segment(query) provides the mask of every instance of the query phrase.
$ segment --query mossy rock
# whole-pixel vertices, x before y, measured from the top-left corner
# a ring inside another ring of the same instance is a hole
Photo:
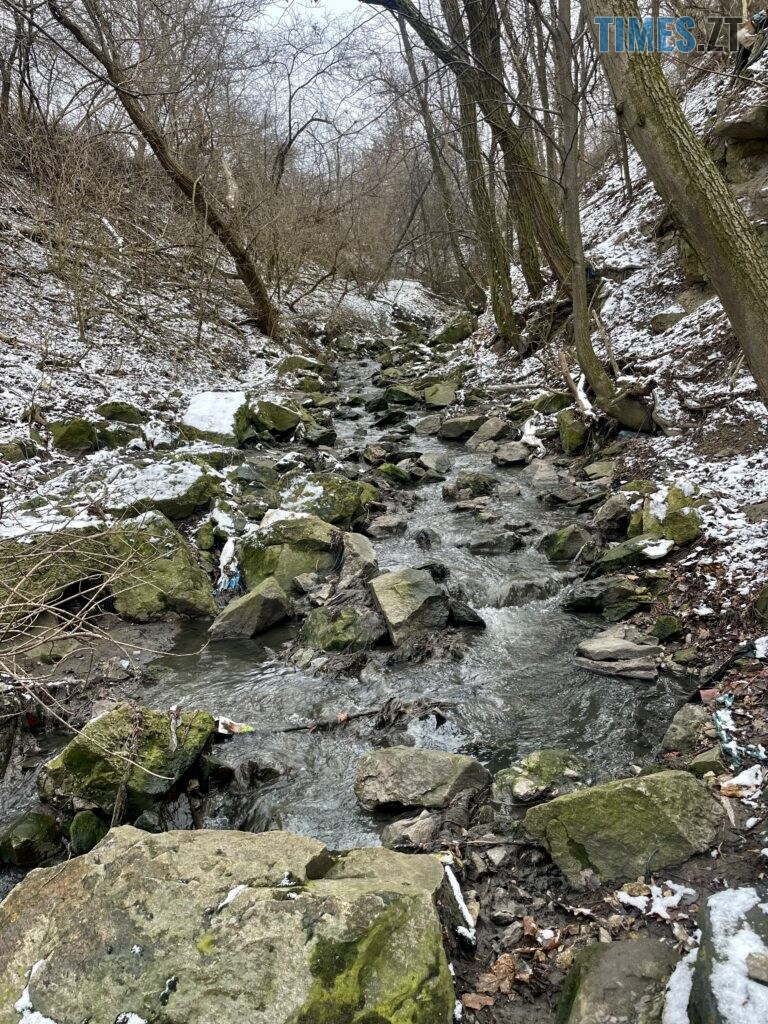
[[[205,391],[192,396],[180,424],[180,434],[187,440],[204,440],[216,444],[236,447],[242,444],[253,432],[251,425],[251,410],[247,393],[240,391]]]
[[[93,489],[109,513],[116,515],[135,515],[143,512],[156,511],[173,520],[183,520],[210,504],[220,491],[220,486],[215,477],[207,472],[205,466],[186,458],[131,463],[122,467],[119,475],[103,486],[103,498],[94,484]]]
[[[755,600],[754,607],[756,614],[763,619],[768,619],[768,586],[765,586],[759,593]]]
[[[444,408],[450,406],[455,401],[456,393],[456,388],[452,383],[444,382],[439,382],[425,387],[424,394],[424,399],[427,406],[433,408]]]
[[[122,704],[87,723],[62,751],[42,768],[36,784],[42,800],[69,809],[76,803],[94,806],[106,814],[112,813],[119,792],[125,787],[126,813],[135,815],[165,796],[179,779],[191,768],[212,735],[215,727],[214,719],[208,713],[194,710],[183,712],[172,733],[170,714],[127,704]]]
[[[37,452],[37,446],[33,441],[23,438],[15,438],[10,441],[0,445],[0,461],[4,461],[11,464],[24,461],[35,456]]]
[[[60,852],[61,846],[57,821],[53,815],[39,811],[28,811],[17,818],[0,832],[0,861],[19,867],[31,867],[51,858]]]
[[[263,632],[286,619],[290,613],[291,607],[285,591],[273,577],[267,577],[250,591],[230,602],[216,618],[210,628],[209,633],[212,639],[251,638]]]
[[[664,771],[643,777],[619,780],[569,794],[530,809],[525,816],[525,828],[532,837],[542,842],[572,885],[585,885],[584,871],[592,871],[601,882],[631,880],[683,862],[695,854],[706,851],[718,839],[725,817],[722,806],[703,784],[686,771]]]
[[[282,506],[292,511],[304,512],[318,517],[327,523],[353,525],[365,517],[369,504],[379,500],[379,493],[376,487],[365,481],[352,480],[340,473],[324,472],[307,474],[302,470],[297,470],[283,478]]]
[[[540,396],[533,400],[531,404],[533,411],[540,412],[544,414],[551,414],[558,413],[574,404],[574,397],[568,392],[550,392]]]
[[[140,425],[146,421],[147,417],[145,413],[129,402],[118,400],[103,402],[96,409],[97,414],[106,420],[115,421],[127,424]]]
[[[569,455],[576,454],[584,449],[589,435],[589,428],[581,416],[571,409],[566,408],[559,411],[557,417],[558,430],[561,444],[564,452]]]
[[[286,434],[295,429],[302,421],[303,417],[297,410],[288,406],[265,400],[260,400],[253,411],[252,417],[255,426],[260,430],[275,434]]]
[[[368,649],[387,634],[382,618],[372,610],[364,607],[345,606],[339,609],[331,609],[321,606],[312,610],[305,620],[300,634],[302,642],[311,647],[326,651],[356,651]]]
[[[389,403],[414,404],[420,400],[420,394],[413,388],[404,384],[395,384],[390,386],[386,389],[384,394],[385,400]]]
[[[650,632],[651,635],[663,641],[676,639],[683,635],[685,628],[681,619],[674,615],[666,614],[658,616]]]
[[[102,446],[114,450],[118,448],[125,447],[132,441],[145,439],[143,431],[139,426],[131,424],[124,424],[118,423],[116,425],[98,428],[99,439]]]
[[[289,374],[296,374],[302,371],[307,371],[321,374],[325,369],[324,364],[313,358],[298,354],[285,356],[278,364],[277,369],[278,376],[285,376]]]
[[[284,519],[242,538],[239,547],[239,557],[244,583],[249,590],[253,588],[272,575],[286,592],[291,592],[295,578],[305,573],[325,573],[341,565],[343,554],[343,534],[328,523],[315,516],[303,516],[292,519]]]
[[[642,496],[642,504],[631,513],[627,536],[651,535],[672,540],[677,546],[683,546],[697,540],[702,531],[702,522],[699,508],[704,502],[698,495],[698,489],[691,489],[691,493],[687,493],[678,486],[657,484],[651,481],[636,481],[621,488]]]
[[[432,856],[399,854],[381,848],[350,851],[334,859],[318,841],[273,830],[259,834],[208,829],[151,834],[128,826],[114,829],[96,849],[55,868],[30,874],[0,907],[0,928],[9,953],[0,958],[0,988],[4,1006],[12,1007],[25,988],[36,1016],[65,1021],[115,1022],[128,1013],[143,1020],[246,1022],[250,1024],[452,1024],[455,997],[434,900],[443,880],[443,866]],[[163,1007],[162,992],[169,992],[168,1007]],[[104,956],[106,935],[111,953]],[[38,965],[27,982],[31,964]],[[175,989],[167,980],[180,979]]]
[[[590,772],[590,765],[585,759],[566,750],[554,748],[546,748],[531,753],[495,775],[492,792],[493,800],[503,804],[526,803],[540,800],[549,795],[556,796],[573,791],[584,786]]]
[[[377,467],[374,475],[383,477],[389,482],[393,484],[407,484],[411,482],[411,478],[407,471],[395,464],[388,462],[384,462]]]
[[[610,573],[660,560],[670,554],[674,547],[674,543],[670,540],[652,535],[643,534],[611,546],[605,549],[601,554],[596,564],[598,571],[606,573]]]
[[[462,471],[458,473],[456,480],[456,488],[460,491],[469,491],[472,497],[482,496],[491,494],[498,487],[499,481],[496,476],[476,471]]]
[[[478,325],[477,318],[469,313],[461,313],[452,318],[434,333],[429,338],[428,344],[435,348],[450,347],[464,341],[476,331]]]
[[[68,420],[54,422],[50,424],[53,445],[59,450],[76,453],[96,451],[101,446],[98,431],[94,424],[80,417],[74,417]]]
[[[70,849],[73,855],[78,856],[87,853],[97,845],[109,831],[109,825],[89,809],[76,813],[70,825],[69,835],[70,841]]]
[[[197,563],[191,547],[166,519],[158,514],[149,515],[104,529],[69,529],[35,536],[25,543],[13,540],[0,542],[0,620],[9,625],[70,594],[78,593],[96,606],[100,600],[113,600],[116,613],[131,620],[145,622],[173,612],[191,617],[204,617],[216,614],[209,578]],[[23,598],[18,597],[23,584]]]
[[[578,524],[571,524],[544,536],[542,543],[542,549],[549,560],[553,562],[572,561],[586,547],[590,545],[592,541],[591,534]]]

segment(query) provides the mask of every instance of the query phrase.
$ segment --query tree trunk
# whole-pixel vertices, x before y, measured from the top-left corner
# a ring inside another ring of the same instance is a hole
[[[658,57],[651,53],[600,53],[599,57],[613,92],[620,123],[640,156],[658,192],[666,202],[676,223],[697,253],[708,276],[721,301],[753,375],[764,403],[768,405],[768,259],[755,231],[682,112],[681,106],[667,83]],[[594,31],[594,17],[638,17],[638,9],[634,0],[584,0],[584,9]]]
[[[559,10],[553,36],[555,51],[556,71],[562,120],[562,181],[564,192],[565,225],[572,260],[571,292],[573,305],[572,322],[577,360],[588,383],[594,392],[596,405],[603,411],[614,417],[625,427],[632,430],[652,430],[651,410],[638,401],[618,394],[614,382],[594,350],[591,339],[590,314],[586,282],[586,269],[580,221],[579,154],[579,93],[573,74],[573,63],[570,0],[559,0]]]
[[[201,181],[193,176],[171,149],[160,128],[151,115],[143,107],[138,97],[122,85],[129,77],[118,64],[115,58],[90,38],[79,25],[62,12],[55,0],[48,0],[48,6],[54,18],[101,64],[129,118],[150,147],[169,178],[188,200],[201,220],[216,236],[232,258],[239,278],[247,290],[252,301],[255,323],[262,332],[271,337],[278,337],[278,312],[271,300],[256,263],[234,225],[230,216],[216,195]],[[102,39],[106,33],[99,33]]]

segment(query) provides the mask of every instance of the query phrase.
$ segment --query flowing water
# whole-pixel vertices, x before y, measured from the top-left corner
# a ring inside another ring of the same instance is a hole
[[[470,633],[464,659],[368,667],[359,679],[322,678],[284,664],[275,653],[290,635],[284,629],[248,642],[222,642],[208,646],[198,627],[185,633],[159,681],[147,687],[144,700],[159,708],[176,702],[252,724],[256,732],[231,739],[240,754],[280,767],[280,777],[255,788],[249,800],[246,828],[278,827],[318,837],[335,850],[377,843],[381,823],[358,807],[352,790],[356,763],[368,745],[352,730],[284,732],[292,724],[380,707],[389,696],[405,701],[423,698],[452,704],[448,721],[440,725],[433,716],[409,724],[407,740],[421,746],[470,752],[495,769],[536,748],[561,746],[590,757],[598,779],[623,773],[629,765],[647,760],[672,714],[685,698],[685,684],[662,677],[653,683],[594,675],[573,665],[577,641],[602,626],[599,619],[565,613],[559,606],[558,595],[568,578],[532,546],[504,555],[474,555],[465,546],[481,526],[471,513],[456,513],[442,497],[440,482],[419,487],[407,535],[374,542],[381,569],[423,564],[427,560],[443,561],[487,623],[486,631]],[[532,522],[540,533],[567,522],[566,514],[547,508],[535,497],[520,471],[493,467],[488,454],[470,452],[462,445],[413,436],[403,441],[403,448],[447,452],[452,464],[449,481],[463,468],[495,473],[501,481],[502,496],[493,501],[500,523]],[[363,447],[381,437],[368,414],[357,420],[338,420],[339,446]],[[517,607],[504,607],[504,598],[512,580],[534,579],[545,583],[552,595]],[[375,363],[348,369],[340,385],[340,394],[364,394]],[[429,526],[441,536],[441,545],[427,553],[417,547],[412,534]],[[520,484],[521,494],[503,496],[505,482]],[[208,824],[227,827],[228,821],[214,818]]]

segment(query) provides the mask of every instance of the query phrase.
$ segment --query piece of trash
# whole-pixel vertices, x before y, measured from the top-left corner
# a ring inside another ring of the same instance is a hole
[[[223,716],[216,719],[216,732],[223,735],[234,734],[249,733],[254,731],[254,727],[250,725],[236,722]]]
[[[764,769],[759,765],[755,765],[743,771],[733,778],[720,784],[721,795],[741,800],[744,804],[754,806],[761,796],[764,779]]]

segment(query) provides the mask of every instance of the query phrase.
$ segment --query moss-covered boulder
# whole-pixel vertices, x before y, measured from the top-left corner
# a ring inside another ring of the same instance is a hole
[[[109,825],[91,810],[83,810],[76,813],[70,825],[69,835],[71,853],[76,856],[82,855],[94,848],[109,831]]]
[[[111,400],[100,404],[96,409],[98,415],[107,420],[127,424],[140,425],[146,421],[146,414],[134,405],[126,401],[118,400]]]
[[[492,474],[488,474],[477,471],[462,471],[457,474],[456,481],[456,489],[459,491],[468,491],[472,497],[491,494],[495,490],[499,483],[498,478]]]
[[[277,364],[277,374],[282,377],[291,374],[296,374],[302,371],[307,371],[319,374],[326,369],[323,363],[313,358],[298,354],[286,356]]]
[[[684,624],[678,616],[668,614],[664,614],[657,617],[650,631],[650,634],[662,641],[677,639],[682,636],[685,630]]]
[[[15,438],[7,442],[0,444],[0,462],[15,463],[21,462],[33,457],[37,451],[37,447],[34,442],[26,438]]]
[[[455,401],[456,393],[456,389],[455,385],[449,382],[440,382],[427,386],[424,390],[424,399],[427,406],[433,408],[445,408],[451,405]]]
[[[403,468],[391,462],[384,462],[377,467],[375,471],[375,475],[383,478],[389,483],[395,485],[403,485],[411,482],[410,474]]]
[[[477,318],[469,313],[462,313],[455,316],[448,321],[429,337],[429,345],[435,348],[446,348],[457,344],[471,336],[477,328]]]
[[[503,805],[539,801],[549,795],[556,796],[583,788],[590,773],[589,763],[583,758],[566,750],[554,748],[547,748],[534,751],[505,769],[500,770],[493,778],[492,798]]]
[[[51,858],[61,851],[61,846],[57,821],[53,815],[40,811],[28,811],[0,830],[0,862],[20,867],[28,867],[36,865]]]
[[[267,577],[247,593],[229,603],[212,623],[209,633],[213,640],[254,637],[286,619],[290,613],[290,602],[284,590],[274,577]]]
[[[285,478],[282,493],[282,506],[288,510],[306,513],[319,517],[327,523],[353,525],[365,517],[369,505],[379,499],[379,493],[376,487],[366,481],[352,480],[340,473],[326,472],[307,474],[303,471],[297,470]]]
[[[686,703],[674,715],[661,741],[661,750],[668,752],[692,753],[700,748],[705,740],[705,731],[713,728],[711,712],[702,704]]]
[[[584,871],[591,871],[602,881],[630,880],[681,862],[708,849],[718,839],[725,817],[722,806],[700,781],[685,771],[664,771],[643,777],[619,780],[569,794],[530,809],[525,816],[525,828],[532,837],[542,842],[572,885],[579,886],[585,884]]]
[[[446,807],[458,793],[467,790],[477,794],[486,789],[490,781],[490,775],[480,762],[468,756],[443,751],[410,747],[391,747],[364,754],[358,763],[354,787],[358,801],[367,810],[397,806],[433,809]]]
[[[567,408],[561,410],[557,415],[557,422],[560,441],[564,452],[569,455],[576,454],[584,449],[589,435],[589,429],[583,418],[571,409]]]
[[[662,1024],[666,986],[678,959],[673,949],[648,935],[632,935],[628,941],[592,944],[578,952],[561,994],[555,1018],[556,1024],[606,1024],[623,1021],[639,1024]]]
[[[60,450],[75,453],[80,453],[94,451],[99,448],[100,444],[98,431],[95,425],[81,417],[74,417],[67,420],[54,422],[50,424],[51,435],[54,447]]]
[[[703,503],[697,488],[690,485],[681,486],[655,483],[651,481],[637,481],[640,486],[634,492],[628,484],[621,490],[628,491],[634,506],[628,528],[628,537],[641,535],[652,536],[669,539],[679,546],[691,543],[702,534],[702,521],[699,509]]]
[[[24,996],[28,1019],[107,1022],[130,1019],[163,1022],[246,1021],[250,1024],[452,1024],[455,997],[434,900],[443,878],[443,868],[434,856],[399,854],[380,848],[351,851],[334,859],[319,841],[282,832],[176,831],[155,836],[127,826],[112,830],[97,849],[60,867],[31,873],[0,907],[0,925],[7,954],[0,959],[0,1003],[9,1009]]]
[[[443,628],[447,622],[449,611],[449,599],[426,570],[407,568],[384,573],[373,579],[370,586],[376,605],[383,616],[393,645],[398,646],[421,632]]]
[[[673,550],[675,546],[673,541],[653,535],[644,534],[613,545],[604,550],[599,557],[596,564],[597,572],[612,573],[625,569],[661,560],[669,555]]]
[[[189,544],[164,517],[152,513],[106,528],[69,529],[35,535],[24,542],[9,540],[0,542],[0,622],[10,625],[29,621],[40,609],[76,592],[95,609],[101,601],[112,601],[116,614],[135,621],[146,622],[172,612],[191,617],[213,616],[215,611],[209,578],[197,562]]]
[[[162,712],[124,703],[90,721],[58,755],[44,765],[37,780],[39,795],[47,802],[67,809],[75,805],[94,807],[108,814],[112,812],[119,792],[124,788],[126,814],[135,816],[168,793],[174,785],[192,766],[213,734],[215,723],[210,714],[195,710],[186,711],[175,717],[172,712]]]
[[[128,520],[108,532],[107,540],[117,572],[109,584],[117,614],[132,621],[145,622],[163,617],[169,611],[192,618],[203,618],[216,615],[209,576],[198,563],[191,547],[182,535],[162,515],[150,513],[135,520]]]
[[[192,396],[180,424],[180,431],[183,437],[191,440],[198,439],[206,440],[217,444],[237,446],[245,440],[251,430],[250,421],[251,412],[247,394],[241,391],[206,391]]]
[[[541,395],[534,399],[531,404],[533,411],[545,414],[551,414],[558,413],[564,409],[574,404],[574,397],[568,392],[557,392],[553,391]]]
[[[286,592],[291,592],[294,578],[306,573],[324,573],[343,563],[343,533],[316,516],[298,515],[281,518],[243,537],[239,546],[239,557],[243,578],[247,589],[252,590],[271,575]]]
[[[592,540],[591,534],[578,524],[571,524],[546,535],[542,542],[542,549],[549,560],[555,562],[570,561],[591,544]]]
[[[302,416],[299,411],[289,406],[266,400],[260,400],[256,404],[251,415],[257,430],[266,431],[273,434],[287,434],[296,428],[302,421]]]
[[[348,605],[337,608],[323,606],[313,609],[304,621],[300,636],[303,643],[311,647],[326,651],[356,651],[368,649],[386,635],[386,629],[382,618],[370,608]]]

